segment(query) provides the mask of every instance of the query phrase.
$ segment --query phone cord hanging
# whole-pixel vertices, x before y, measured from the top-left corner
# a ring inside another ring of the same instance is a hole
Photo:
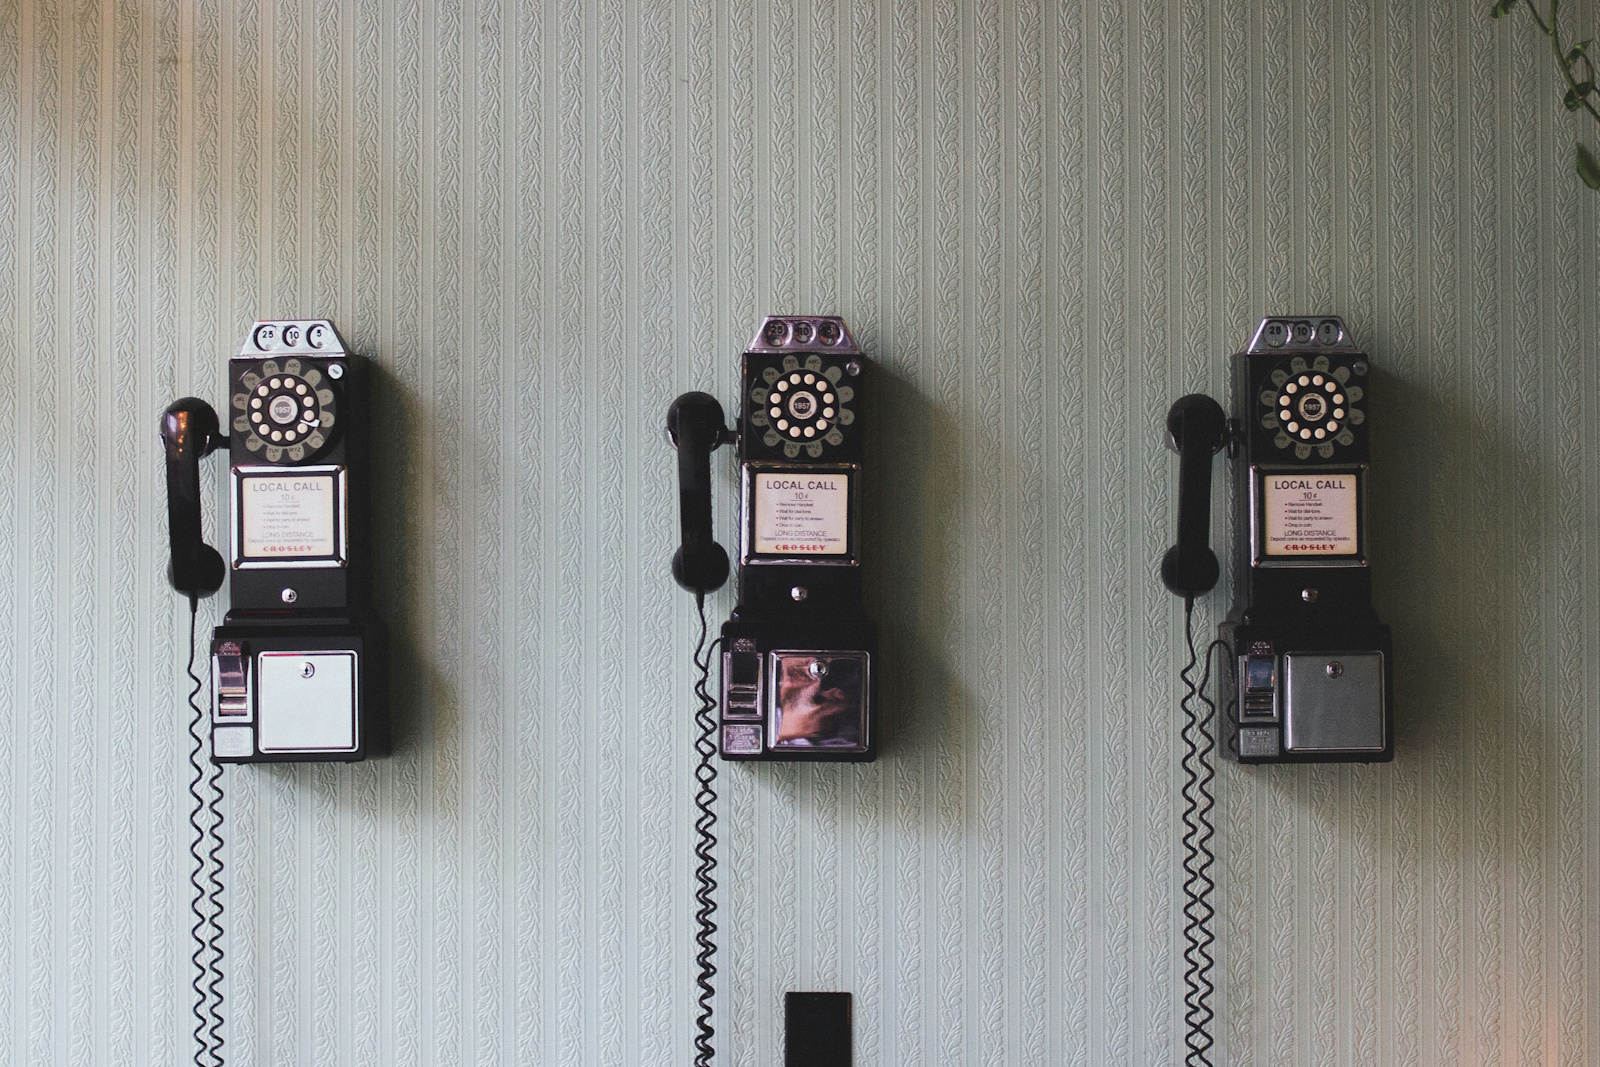
[[[1215,939],[1211,927],[1215,912],[1211,897],[1216,886],[1211,871],[1215,858],[1211,845],[1214,832],[1212,817],[1215,802],[1212,790],[1215,704],[1206,696],[1212,649],[1227,644],[1219,639],[1207,647],[1203,673],[1197,684],[1193,674],[1199,662],[1193,632],[1194,597],[1185,597],[1185,635],[1189,659],[1179,674],[1186,689],[1180,705],[1186,717],[1183,728],[1185,781],[1183,788],[1184,895],[1185,979],[1186,1067],[1211,1067],[1210,1051],[1215,1042],[1209,1030],[1215,1015],[1210,1001],[1214,992],[1212,946]]]
[[[693,661],[699,672],[694,691],[699,703],[695,716],[698,733],[695,744],[699,759],[695,774],[698,785],[695,797],[696,817],[696,920],[698,927],[695,939],[698,989],[694,1064],[698,1067],[709,1067],[714,1054],[712,1016],[714,965],[716,923],[712,920],[716,909],[715,848],[717,841],[714,831],[716,816],[714,805],[717,795],[713,787],[717,772],[713,758],[716,753],[714,712],[718,703],[709,690],[710,667],[715,650],[721,641],[720,637],[707,644],[707,626],[703,593],[696,593],[700,630]]]
[[[220,1067],[224,1064],[220,987],[223,979],[222,910],[222,856],[221,766],[213,763],[208,777],[203,757],[205,714],[197,698],[205,684],[195,670],[195,645],[198,598],[190,596],[189,659],[185,670],[192,683],[187,699],[193,714],[190,725],[192,778],[188,788],[194,803],[189,820],[194,834],[189,852],[195,862],[190,881],[194,891],[191,906],[196,920],[192,930],[195,948],[191,958],[195,969],[193,981],[196,1053],[196,1067]]]

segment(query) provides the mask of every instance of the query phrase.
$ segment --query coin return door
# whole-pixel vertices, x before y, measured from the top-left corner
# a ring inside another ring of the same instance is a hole
[[[361,746],[357,655],[349,651],[264,650],[253,655],[223,645],[213,654],[216,699],[213,708],[213,750],[216,757],[237,759],[258,756],[347,757]]]

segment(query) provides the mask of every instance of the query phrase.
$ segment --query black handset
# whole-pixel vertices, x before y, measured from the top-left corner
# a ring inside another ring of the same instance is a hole
[[[1239,480],[1233,574],[1236,603],[1218,631],[1234,657],[1223,675],[1223,752],[1243,763],[1382,762],[1393,758],[1392,646],[1389,628],[1380,622],[1372,605],[1367,533],[1370,363],[1336,316],[1265,318],[1233,363],[1233,420],[1224,436]],[[1169,430],[1182,457],[1178,545],[1163,559],[1162,577],[1172,591],[1189,599],[1207,591],[1203,527],[1209,523],[1209,455],[1219,447],[1210,399],[1190,395],[1177,401],[1169,415]]]
[[[1178,541],[1163,557],[1161,568],[1162,580],[1169,590],[1188,599],[1204,594],[1214,587],[1220,575],[1220,566],[1209,544],[1212,457],[1226,445],[1227,419],[1217,401],[1203,394],[1189,394],[1175,403],[1167,415],[1168,445],[1180,454],[1180,483],[1178,505]]]
[[[741,409],[736,439],[740,466],[736,609],[722,629],[722,676],[717,748],[725,760],[871,761],[875,756],[876,629],[863,608],[860,531],[862,448],[861,402],[867,362],[841,318],[773,315],[761,321],[741,360]],[[722,585],[727,557],[710,536],[709,453],[726,437],[720,404],[701,392],[679,397],[668,412],[668,432],[679,450],[682,545],[674,557],[673,574],[683,586],[701,594]]]
[[[348,350],[331,322],[325,320],[258,321],[229,367],[229,435],[224,439],[211,406],[192,397],[177,401],[162,414],[161,433],[167,461],[171,582],[190,597],[207,596],[229,578],[230,608],[212,638],[212,759],[217,762],[352,761],[383,750],[384,633],[369,604],[366,362]],[[201,540],[200,458],[225,441],[228,445],[230,503],[227,560]]]
[[[169,554],[168,579],[175,589],[193,598],[207,597],[218,591],[226,575],[226,567],[220,554],[203,540],[199,460],[227,442],[220,430],[216,411],[201,399],[186,397],[172,403],[162,414],[160,432],[165,452],[169,530]]]
[[[722,406],[712,397],[702,391],[682,394],[670,407],[667,414],[668,441],[678,450],[679,505],[682,544],[672,558],[672,574],[684,589],[703,595],[722,587],[730,573],[727,552],[713,538],[710,453],[720,446],[727,433]]]

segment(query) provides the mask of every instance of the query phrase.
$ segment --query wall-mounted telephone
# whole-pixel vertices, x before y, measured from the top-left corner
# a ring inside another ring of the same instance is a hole
[[[667,435],[678,450],[682,544],[673,561],[674,577],[699,596],[720,587],[728,573],[728,557],[712,536],[709,455],[732,436],[740,459],[737,606],[723,627],[718,750],[728,760],[871,761],[875,756],[876,628],[863,610],[860,521],[862,482],[862,391],[867,362],[840,318],[774,315],[763,320],[742,358],[740,419],[737,434],[729,434],[719,402],[705,393],[685,393],[668,409]]]
[[[177,400],[163,412],[160,432],[166,454],[171,583],[192,599],[208,596],[229,579],[231,606],[211,639],[211,757],[215,762],[353,761],[383,750],[384,631],[369,607],[367,427],[368,372],[365,360],[349,352],[330,321],[313,321],[257,321],[229,367],[229,431],[224,436],[214,409],[196,397]],[[228,559],[202,541],[200,459],[225,444],[229,451]]]
[[[737,432],[726,429],[721,404],[704,392],[681,394],[668,409],[666,435],[678,454],[681,543],[670,565],[676,582],[695,594],[701,628],[694,660],[698,673],[696,820],[697,1010],[694,1064],[706,1067],[712,1062],[715,934],[715,754],[729,760],[871,761],[876,755],[875,705],[877,633],[862,604],[860,513],[863,452],[861,406],[867,362],[838,317],[771,316],[761,322],[741,361],[741,412]],[[713,537],[710,454],[732,439],[740,460],[737,607],[708,648],[704,597],[727,581],[729,556]],[[710,689],[711,662],[721,646],[721,686],[716,696]]]
[[[1161,563],[1166,587],[1190,601],[1214,586],[1220,568],[1208,544],[1211,461],[1215,453],[1226,448],[1240,480],[1234,572],[1235,604],[1219,631],[1234,660],[1222,676],[1222,751],[1242,763],[1387,761],[1393,758],[1392,650],[1390,632],[1372,608],[1367,536],[1370,456],[1368,436],[1369,361],[1337,317],[1271,317],[1261,322],[1245,350],[1233,357],[1233,419],[1210,397],[1197,393],[1176,401],[1168,416],[1169,445],[1180,453],[1179,537]]]

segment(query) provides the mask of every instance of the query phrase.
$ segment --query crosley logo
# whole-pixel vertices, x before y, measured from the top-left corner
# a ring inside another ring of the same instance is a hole
[[[794,544],[780,544],[776,546],[776,551],[789,551],[812,552],[825,550],[827,546],[824,544]]]
[[[1338,546],[1331,544],[1289,544],[1284,547],[1288,551],[1334,551]]]

